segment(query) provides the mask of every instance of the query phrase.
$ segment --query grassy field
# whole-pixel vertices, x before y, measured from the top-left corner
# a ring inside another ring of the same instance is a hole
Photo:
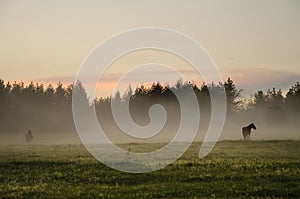
[[[218,143],[212,152],[204,160],[197,157],[201,143],[194,143],[186,153],[177,161],[161,170],[143,174],[132,174],[120,172],[107,167],[96,160],[81,145],[61,146],[0,146],[0,198],[216,198],[259,198],[300,198],[300,141],[223,141]],[[148,150],[159,145],[152,144],[130,144],[122,147],[126,148],[130,147],[137,151]]]

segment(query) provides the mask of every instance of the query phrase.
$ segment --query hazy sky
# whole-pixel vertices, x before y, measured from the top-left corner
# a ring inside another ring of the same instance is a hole
[[[46,1],[36,0],[21,1],[9,0],[0,0],[0,78],[6,81],[12,81],[16,80],[46,82],[72,82],[82,62],[88,54],[95,46],[109,37],[122,31],[138,27],[151,26],[173,29],[189,35],[203,45],[218,66],[224,79],[230,76],[244,90],[244,96],[261,88],[266,89],[274,86],[284,88],[288,87],[300,79],[300,0],[219,0],[199,1],[153,0],[149,1],[143,0],[120,1],[110,0],[91,1],[59,0]],[[188,64],[172,55],[165,53],[158,55],[158,52],[150,51],[146,52],[138,52],[123,58],[113,65],[107,74],[102,89],[107,89],[111,87],[111,83],[131,65],[143,64],[156,61],[172,65],[177,69],[197,81],[197,75],[193,75]],[[160,71],[147,72],[162,82],[168,82],[168,76]]]

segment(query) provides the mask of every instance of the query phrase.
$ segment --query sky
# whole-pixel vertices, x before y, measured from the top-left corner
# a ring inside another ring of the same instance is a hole
[[[180,1],[176,0],[133,0],[129,1],[115,0],[84,1],[68,0],[63,1],[57,0],[48,1],[32,0],[25,1],[9,0],[0,0],[0,79],[7,81],[41,82],[54,84],[59,81],[70,84],[74,79],[81,65],[90,52],[100,43],[113,35],[135,28],[146,27],[158,27],[176,30],[185,34],[197,41],[205,48],[218,67],[224,80],[230,77],[235,81],[239,88],[243,89],[242,95],[246,96],[252,94],[260,89],[275,88],[287,89],[296,82],[300,80],[300,0],[226,0],[211,0],[207,1],[197,0]],[[111,90],[122,74],[135,66],[154,62],[168,65],[197,83],[202,81],[198,74],[194,72],[192,66],[179,58],[169,53],[152,50],[147,50],[140,52],[135,52],[122,57],[110,66],[98,88],[98,95],[103,96],[111,94]],[[151,77],[146,81],[155,80],[164,83],[172,83],[175,76],[161,68],[140,73],[142,77]],[[140,83],[143,79],[133,78],[124,83],[123,88]]]

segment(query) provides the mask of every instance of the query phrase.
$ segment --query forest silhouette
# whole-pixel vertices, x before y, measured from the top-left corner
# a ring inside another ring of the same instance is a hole
[[[199,107],[194,107],[200,109],[201,117],[199,129],[199,135],[196,139],[201,140],[208,126],[210,119],[210,92],[217,92],[224,86],[227,98],[227,117],[222,135],[223,139],[242,139],[241,135],[240,128],[247,123],[255,122],[260,132],[256,137],[260,139],[277,138],[299,138],[298,127],[300,120],[300,86],[299,82],[291,86],[285,95],[280,89],[270,89],[265,92],[261,90],[257,91],[248,102],[241,100],[241,90],[238,90],[234,82],[229,77],[225,82],[197,85],[192,82],[184,82],[180,79],[173,85],[162,85],[160,82],[154,83],[150,86],[139,86],[134,90],[129,86],[122,96],[119,91],[113,96],[103,97],[95,99],[89,100],[83,85],[79,82],[65,86],[60,82],[56,86],[30,82],[27,86],[22,82],[15,82],[11,84],[0,79],[0,130],[1,144],[18,143],[23,143],[26,131],[30,129],[33,133],[35,143],[47,144],[64,143],[79,143],[73,119],[72,110],[72,92],[81,92],[85,98],[90,109],[94,106],[101,125],[106,132],[108,137],[116,142],[136,142],[136,139],[126,135],[125,136],[115,123],[112,115],[111,104],[113,100],[121,106],[129,102],[130,113],[134,121],[140,125],[147,125],[150,121],[148,113],[150,107],[154,104],[161,104],[165,109],[167,113],[167,119],[166,124],[162,130],[162,135],[155,136],[148,141],[152,142],[162,141],[166,141],[172,138],[176,132],[180,119],[180,107],[178,101],[173,93],[174,89],[189,99],[191,88],[194,91],[198,100]]]

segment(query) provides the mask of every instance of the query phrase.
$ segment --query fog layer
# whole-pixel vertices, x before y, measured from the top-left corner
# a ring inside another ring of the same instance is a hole
[[[26,86],[22,83],[10,84],[0,80],[0,144],[26,144],[25,135],[30,130],[33,136],[31,144],[80,144],[80,140],[75,127],[72,114],[72,92],[81,92],[87,103],[87,109],[95,108],[99,123],[109,139],[116,143],[149,142],[169,142],[176,135],[181,119],[180,104],[173,91],[180,93],[188,99],[192,90],[195,94],[199,105],[189,107],[189,111],[195,111],[200,110],[200,123],[195,141],[202,141],[211,120],[211,109],[210,92],[215,92],[224,87],[227,95],[227,114],[220,140],[234,140],[243,139],[241,128],[253,122],[258,130],[252,130],[251,139],[255,140],[266,139],[299,139],[300,135],[298,126],[300,121],[300,86],[297,82],[284,96],[280,90],[273,89],[266,92],[259,91],[246,103],[239,100],[241,91],[237,90],[232,80],[228,79],[225,83],[204,85],[199,86],[192,83],[179,81],[174,86],[166,86],[156,83],[149,87],[141,86],[133,90],[129,87],[122,97],[119,93],[112,97],[103,98],[92,100],[87,98],[83,85],[78,83],[64,87],[61,83],[54,87],[50,85],[46,87],[42,84],[30,84]],[[141,126],[147,126],[151,121],[149,115],[150,108],[156,104],[162,105],[166,112],[166,122],[161,131],[150,138],[139,139],[128,135],[119,128],[114,119],[111,109],[112,101],[121,106],[129,105],[129,111],[134,122]],[[189,122],[195,122],[195,118],[184,118]],[[187,129],[186,134],[192,133],[193,129]]]

